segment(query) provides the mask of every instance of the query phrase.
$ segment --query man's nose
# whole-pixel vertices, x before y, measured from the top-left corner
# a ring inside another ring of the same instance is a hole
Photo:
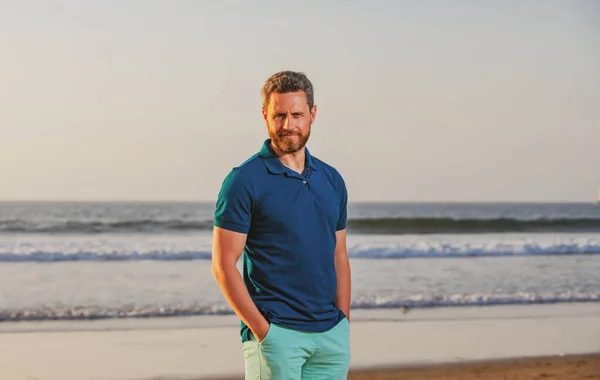
[[[284,119],[283,126],[284,131],[285,130],[287,130],[291,129],[291,121],[290,123],[291,118],[289,114],[288,113]]]

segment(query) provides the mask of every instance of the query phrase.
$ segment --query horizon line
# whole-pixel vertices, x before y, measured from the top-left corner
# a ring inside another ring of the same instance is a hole
[[[541,204],[597,204],[596,200],[583,201],[585,200],[409,200],[397,199],[395,200],[351,200],[347,204],[372,203],[385,203],[422,204],[464,204],[468,203],[473,204],[530,204],[534,203]],[[196,203],[215,203],[217,199],[204,200],[200,199],[104,199],[0,199],[0,203],[153,203],[157,204]]]

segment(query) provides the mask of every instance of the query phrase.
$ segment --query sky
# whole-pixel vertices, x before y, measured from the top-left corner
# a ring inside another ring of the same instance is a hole
[[[73,200],[214,201],[226,173],[258,151],[268,134],[261,115],[260,87],[271,74],[281,70],[303,71],[314,84],[317,113],[308,147],[312,154],[335,167],[344,177],[351,201],[464,202],[594,202],[600,187],[600,3],[596,1],[337,1],[126,1],[16,1],[0,3],[0,200]]]

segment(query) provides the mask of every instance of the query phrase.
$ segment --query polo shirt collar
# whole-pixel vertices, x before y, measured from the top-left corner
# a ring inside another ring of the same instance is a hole
[[[283,174],[289,170],[284,166],[276,155],[273,151],[271,147],[271,138],[265,140],[261,149],[259,153],[259,156],[262,160],[269,171],[274,174]],[[315,160],[312,156],[307,148],[305,148],[305,158],[306,156],[305,166],[314,170],[318,170],[318,166]]]

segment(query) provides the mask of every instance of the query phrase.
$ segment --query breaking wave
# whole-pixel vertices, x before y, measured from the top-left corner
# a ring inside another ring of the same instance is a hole
[[[530,237],[492,240],[430,240],[426,239],[389,242],[368,241],[364,242],[348,242],[348,253],[351,258],[362,259],[449,258],[472,257],[531,256],[551,255],[600,254],[600,237],[587,236],[583,237],[544,238],[534,239]],[[95,245],[84,244],[80,246],[75,245],[29,244],[0,247],[0,262],[54,262],[77,261],[174,261],[210,260],[212,256],[210,248],[192,249],[184,244],[158,246],[148,243],[148,245]]]

